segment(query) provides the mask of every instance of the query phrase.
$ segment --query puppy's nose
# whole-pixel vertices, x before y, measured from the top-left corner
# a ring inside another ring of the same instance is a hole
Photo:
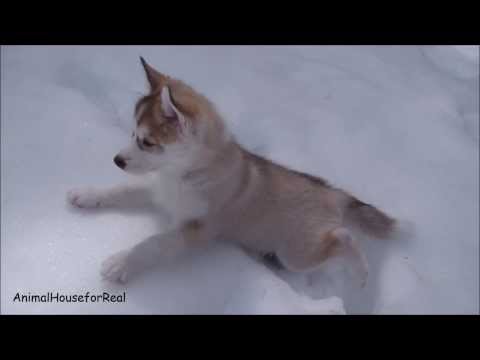
[[[119,168],[124,169],[126,165],[126,162],[121,156],[117,155],[114,158],[114,162]]]

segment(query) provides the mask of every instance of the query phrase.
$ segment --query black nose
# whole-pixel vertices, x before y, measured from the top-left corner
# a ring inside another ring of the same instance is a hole
[[[126,165],[126,163],[124,159],[118,155],[117,154],[114,158],[114,162],[119,168],[124,169]]]

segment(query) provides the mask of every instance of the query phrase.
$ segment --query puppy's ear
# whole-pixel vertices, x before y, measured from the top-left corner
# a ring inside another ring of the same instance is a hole
[[[144,58],[140,56],[140,60],[143,67],[145,71],[146,76],[150,86],[150,90],[152,91],[166,84],[168,77],[161,73],[156,70],[147,63]]]
[[[171,94],[169,86],[163,86],[161,93],[161,105],[163,113],[166,117],[172,120],[178,120],[182,125],[186,121],[184,116],[177,107],[174,103]]]

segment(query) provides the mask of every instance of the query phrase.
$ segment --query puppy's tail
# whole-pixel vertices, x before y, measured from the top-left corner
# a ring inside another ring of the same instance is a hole
[[[363,232],[376,238],[391,238],[395,234],[399,224],[398,221],[371,205],[363,202],[354,197],[350,197],[347,203],[345,211],[346,220],[353,223],[359,227]]]

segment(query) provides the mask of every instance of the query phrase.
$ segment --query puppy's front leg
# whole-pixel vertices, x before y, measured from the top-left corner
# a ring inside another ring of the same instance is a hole
[[[81,208],[97,208],[120,207],[137,207],[151,205],[152,203],[152,198],[148,188],[135,184],[126,184],[104,189],[92,188],[94,187],[73,189],[67,193],[67,201],[74,206]]]
[[[124,283],[132,277],[157,264],[173,261],[188,250],[201,247],[206,246],[211,238],[207,232],[206,228],[202,222],[198,220],[192,220],[184,223],[178,228],[172,231],[163,234],[151,236],[132,248],[118,252],[105,260],[102,265],[101,274],[107,280]]]

